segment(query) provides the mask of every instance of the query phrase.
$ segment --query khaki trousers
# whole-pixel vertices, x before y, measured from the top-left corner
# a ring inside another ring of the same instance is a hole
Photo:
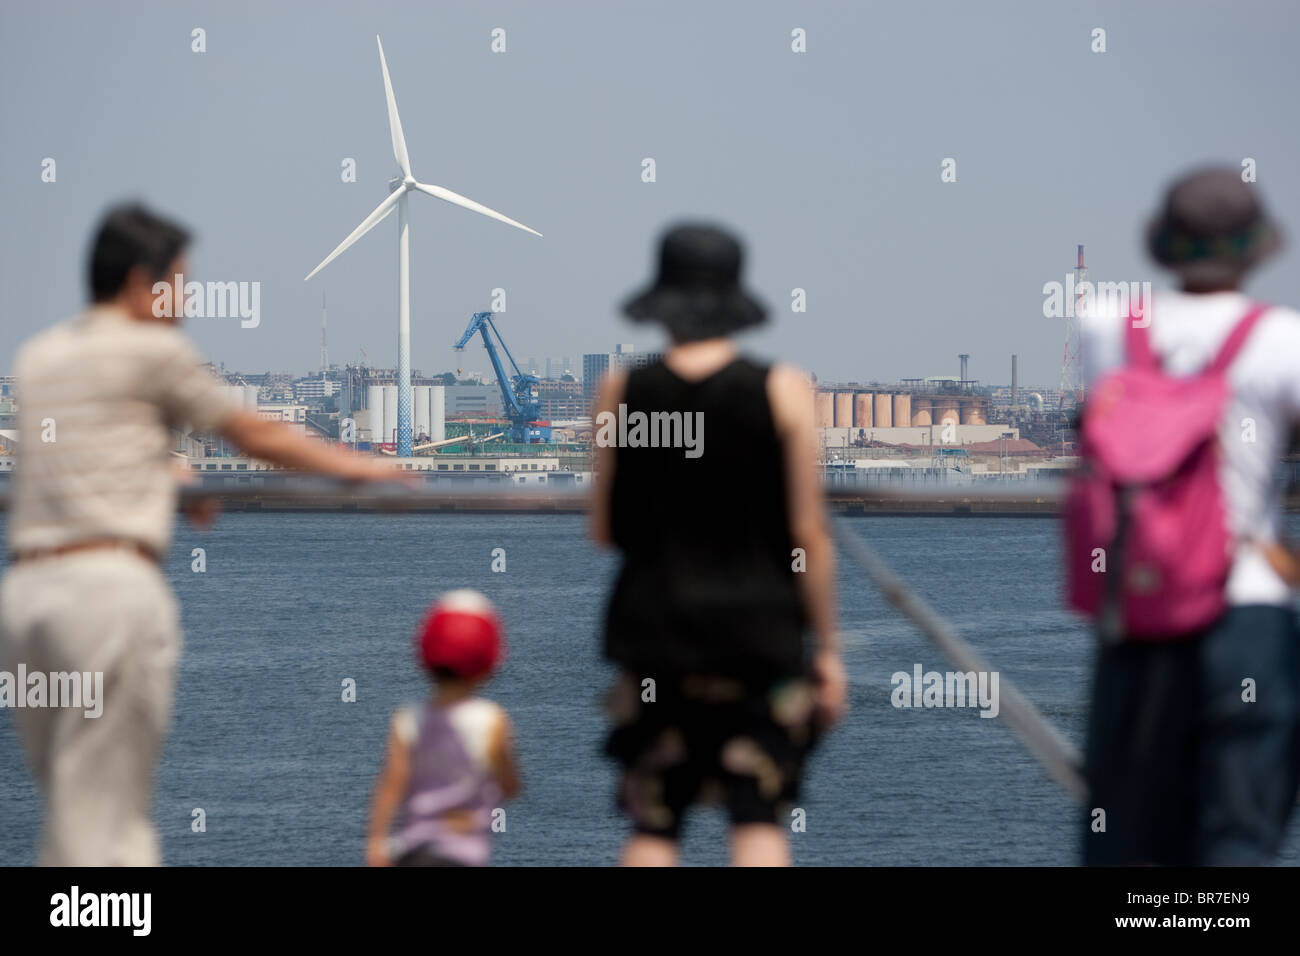
[[[44,799],[44,818],[39,854],[41,866],[158,865],[160,848],[151,820],[155,767],[168,727],[181,640],[178,605],[157,565],[123,549],[98,549],[20,563],[10,568],[0,586],[0,668],[16,676],[20,662],[28,673],[103,672],[101,717],[88,717],[83,707],[24,707],[13,711],[26,756]]]

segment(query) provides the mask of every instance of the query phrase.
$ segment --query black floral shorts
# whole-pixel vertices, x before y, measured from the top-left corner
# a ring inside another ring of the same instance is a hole
[[[638,832],[677,839],[685,810],[694,803],[722,802],[733,824],[786,824],[783,816],[797,798],[804,761],[816,740],[811,681],[799,678],[757,686],[729,678],[698,675],[664,680],[621,672],[606,698],[606,709],[613,723],[604,751],[623,766],[617,802]]]

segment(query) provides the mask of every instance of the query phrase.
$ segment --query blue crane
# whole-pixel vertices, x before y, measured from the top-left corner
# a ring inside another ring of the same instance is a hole
[[[551,428],[538,422],[541,417],[537,387],[539,383],[537,376],[522,373],[493,322],[492,312],[475,312],[463,335],[453,348],[461,352],[476,332],[481,335],[496,375],[506,413],[511,423],[511,441],[517,443],[550,442]],[[494,335],[514,371],[514,375],[507,375],[489,331]]]

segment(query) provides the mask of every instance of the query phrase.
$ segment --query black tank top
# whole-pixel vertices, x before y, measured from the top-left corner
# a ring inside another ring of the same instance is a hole
[[[804,673],[805,614],[796,586],[788,517],[784,461],[765,388],[770,368],[741,357],[701,381],[685,381],[660,363],[629,373],[624,401],[629,440],[617,448],[612,494],[612,536],[625,557],[606,616],[605,656],[639,675],[658,677],[695,673],[770,680]],[[702,453],[688,458],[684,447],[631,447],[637,411],[653,422],[652,413],[679,413],[703,424],[692,435]]]

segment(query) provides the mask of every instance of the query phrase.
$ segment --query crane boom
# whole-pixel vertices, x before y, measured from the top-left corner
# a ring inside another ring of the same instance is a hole
[[[464,333],[454,346],[456,351],[463,351],[466,344],[476,333],[480,334],[496,375],[506,413],[512,424],[511,440],[518,443],[550,442],[550,427],[540,423],[540,405],[536,390],[539,380],[535,375],[522,373],[492,320],[492,312],[476,312],[472,316]],[[494,335],[514,371],[508,374],[493,341]]]

